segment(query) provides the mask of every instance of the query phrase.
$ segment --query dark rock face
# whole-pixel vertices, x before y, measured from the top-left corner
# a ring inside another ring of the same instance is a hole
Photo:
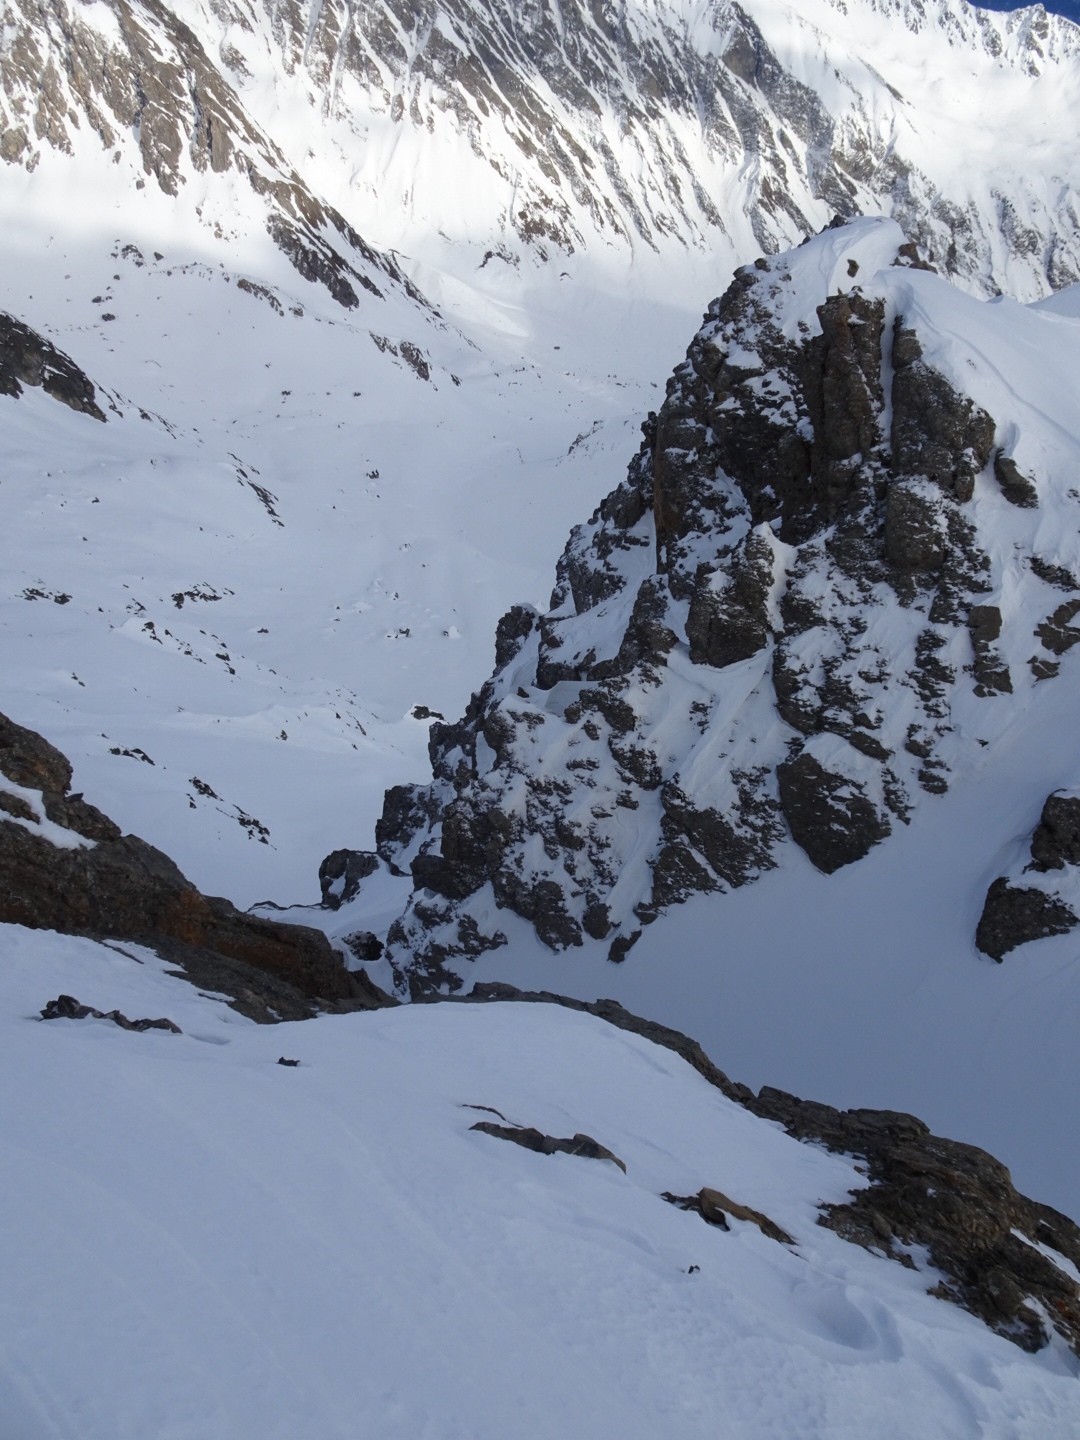
[[[922,1122],[909,1115],[874,1110],[839,1111],[765,1087],[748,1109],[783,1124],[788,1134],[866,1159],[870,1184],[841,1205],[824,1205],[820,1223],[844,1238],[914,1267],[906,1246],[924,1246],[931,1262],[946,1278],[929,1292],[973,1312],[995,1331],[1027,1351],[1036,1351],[1048,1343],[1050,1325],[1080,1355],[1080,1290],[1071,1278],[1036,1247],[1045,1244],[1076,1265],[1080,1252],[1080,1227],[1066,1217],[1015,1192],[1008,1170],[987,1153],[975,1147],[933,1136]]]
[[[706,1222],[724,1230],[731,1230],[730,1219],[754,1224],[766,1237],[787,1245],[795,1245],[793,1238],[764,1214],[729,1198],[725,1193],[709,1187],[703,1187],[696,1195],[681,1197],[664,1192],[661,1197],[679,1208],[700,1214]]]
[[[719,591],[713,588],[717,577],[707,571],[699,572],[691,598],[686,623],[690,659],[697,664],[708,664],[719,668],[749,658],[764,648],[772,635],[768,615],[768,601],[774,582],[774,555],[772,547],[760,532],[752,531],[732,556],[727,587]]]
[[[535,627],[538,617],[533,607],[519,604],[514,606],[498,620],[496,631],[496,652],[495,657],[496,669],[504,669],[520,651],[524,643]]]
[[[118,1010],[102,1012],[92,1007],[80,1004],[73,996],[62,995],[47,1003],[40,1013],[40,1019],[47,1020],[62,1018],[69,1019],[80,1019],[91,1018],[109,1020],[122,1029],[138,1032],[156,1029],[178,1034],[183,1033],[176,1024],[166,1018],[130,1020]]]
[[[471,1126],[471,1130],[508,1140],[534,1152],[547,1155],[560,1153],[612,1162],[625,1173],[626,1169],[625,1163],[611,1151],[589,1136],[579,1133],[570,1138],[560,1138],[547,1135],[534,1128],[499,1124],[486,1121],[480,1121]]]
[[[71,768],[64,756],[39,736],[0,715],[0,793],[6,777],[17,786],[41,791],[44,815],[71,833],[71,849],[51,843],[35,823],[0,815],[0,921],[93,936],[124,938],[147,944],[180,965],[197,984],[232,994],[237,1007],[258,1019],[302,1018],[320,1008],[363,1009],[391,1002],[364,977],[348,972],[321,932],[294,925],[280,925],[243,914],[224,899],[203,896],[164,854],[134,836],[122,836],[117,826],[77,795],[69,795]]]
[[[48,394],[74,410],[104,422],[107,417],[97,403],[95,386],[73,360],[49,341],[10,315],[0,312],[0,395],[17,397],[23,393],[22,386],[40,387]]]
[[[996,651],[995,644],[1002,632],[1003,620],[1000,608],[993,605],[972,605],[968,613],[968,626],[974,653],[973,672],[977,682],[976,693],[984,696],[995,693],[1011,693],[1013,688],[1011,676],[1007,666]]]
[[[590,1004],[545,992],[524,992],[502,984],[478,986],[455,1003],[527,1002],[555,1004],[594,1015],[619,1028],[644,1036],[679,1055],[727,1097],[761,1117],[781,1124],[791,1137],[863,1160],[868,1182],[842,1204],[822,1203],[819,1223],[849,1241],[915,1270],[921,1262],[911,1254],[925,1249],[931,1267],[942,1276],[928,1293],[968,1310],[1009,1341],[1032,1353],[1046,1346],[1054,1330],[1080,1358],[1080,1284],[1039,1247],[1055,1252],[1069,1265],[1080,1268],[1080,1227],[1066,1216],[1015,1191],[1007,1167],[979,1148],[933,1135],[923,1122],[904,1113],[866,1109],[840,1110],[766,1086],[757,1094],[727,1078],[691,1038],[636,1016],[609,999]],[[753,1223],[782,1244],[799,1244],[767,1217],[706,1186],[694,1196],[662,1195],[669,1202],[695,1211],[720,1228],[730,1228],[731,1218]]]
[[[1011,950],[1030,941],[1070,932],[1080,921],[1070,906],[1051,888],[1042,888],[1023,883],[1023,873],[1068,872],[1080,863],[1080,796],[1055,791],[1047,798],[1030,842],[1030,861],[1019,876],[999,876],[989,888],[976,932],[976,944],[982,952],[999,961]]]
[[[1080,797],[1055,793],[1047,798],[1031,843],[1032,868],[1043,872],[1061,869],[1066,865],[1080,865]]]
[[[318,873],[323,906],[336,911],[344,903],[354,899],[359,891],[362,880],[373,874],[379,866],[379,856],[374,852],[339,849],[326,856],[320,865]]]
[[[1038,889],[1010,884],[1005,877],[999,877],[990,885],[976,932],[976,943],[980,951],[1000,962],[1008,951],[1031,941],[1070,932],[1080,921],[1067,905]]]
[[[10,10],[0,73],[0,161],[34,168],[45,145],[70,155],[77,132],[89,132],[119,160],[122,146],[131,136],[144,172],[168,195],[179,194],[189,165],[198,173],[234,173],[265,201],[267,232],[303,277],[324,286],[345,309],[357,306],[359,289],[380,297],[379,281],[402,286],[417,301],[423,300],[392,258],[370,248],[337,211],[318,199],[247,112],[224,67],[215,64],[192,29],[165,4],[135,6],[124,0],[111,0],[114,31],[108,39],[63,0],[36,0]]]
[[[805,753],[778,766],[777,773],[781,804],[793,837],[817,868],[828,874],[861,858],[890,832],[889,825],[854,781],[827,771],[811,756]]]
[[[897,321],[893,345],[892,421],[890,438],[896,474],[923,475],[944,491],[963,503],[971,499],[976,476],[985,468],[993,452],[995,426],[991,418],[966,397],[959,396],[943,376],[925,364],[917,335]]]
[[[1006,499],[1012,504],[1020,508],[1036,508],[1038,504],[1038,491],[1033,481],[1021,473],[1013,459],[999,450],[994,457],[994,475]]]

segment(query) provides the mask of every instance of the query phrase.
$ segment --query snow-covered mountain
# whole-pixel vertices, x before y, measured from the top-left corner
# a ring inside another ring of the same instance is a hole
[[[419,915],[392,937],[406,946],[415,927],[412,969],[493,948],[491,902],[530,921],[552,949],[604,940],[619,960],[659,911],[696,893],[737,888],[776,866],[780,849],[794,841],[826,875],[861,859],[961,772],[993,766],[998,739],[1074,683],[1066,657],[1080,636],[1080,550],[1073,479],[1080,450],[1080,417],[1073,403],[1080,328],[1056,309],[970,300],[928,271],[894,222],[877,219],[833,227],[795,251],[744,269],[709,311],[623,483],[570,538],[546,614],[516,607],[499,624],[497,672],[460,724],[432,727],[433,787],[391,792],[378,830],[382,858],[420,886]],[[996,956],[1039,933],[1039,925],[987,949]],[[1060,784],[1075,785],[1067,746]],[[446,914],[435,917],[425,891],[440,895]]]
[[[1075,763],[1080,329],[1080,29],[1039,7],[999,15],[952,0],[540,0],[527,4],[238,0],[6,0],[0,19],[0,707],[30,760],[0,763],[0,1009],[9,1123],[4,1126],[2,1440],[485,1435],[943,1435],[1071,1440],[1077,1429],[1078,1239],[1080,1182],[1076,1145],[1080,782]],[[475,980],[558,992],[571,1003],[442,1004],[441,992]]]
[[[1065,1127],[1076,1084],[1074,942],[1080,891],[1073,715],[1080,563],[1075,480],[1080,441],[1074,382],[1080,351],[1073,291],[1032,306],[969,298],[927,268],[893,222],[877,218],[831,228],[796,250],[742,269],[706,316],[624,481],[570,537],[547,611],[515,606],[498,625],[496,671],[458,722],[431,727],[432,783],[390,789],[376,833],[380,861],[327,928],[386,932],[390,954],[379,973],[416,993],[500,976],[583,996],[614,991],[638,1009],[700,1033],[716,1053],[738,1055],[743,1072],[851,1105],[867,1083],[879,1103],[902,1104],[1000,1151],[1064,1205],[1080,1185],[1076,1153],[1029,1129],[1020,1097]],[[412,885],[405,912],[387,927],[394,886]],[[986,1066],[991,1048],[1015,1062]]]
[[[63,349],[98,388],[123,397],[104,428],[22,401],[6,432],[4,666],[22,718],[64,741],[83,780],[133,828],[165,843],[206,884],[244,902],[308,894],[320,855],[372,826],[385,786],[422,776],[427,711],[455,715],[488,667],[494,621],[515,600],[544,605],[552,560],[570,529],[610,487],[703,305],[737,264],[796,242],[840,213],[888,211],[967,290],[1032,299],[1080,275],[1077,155],[1069,140],[1080,78],[1076,27],[1037,8],[1003,16],[960,6],[645,4],[613,6],[168,6],[55,1],[6,7],[0,46],[0,229],[6,310]],[[36,597],[72,595],[62,614]]]

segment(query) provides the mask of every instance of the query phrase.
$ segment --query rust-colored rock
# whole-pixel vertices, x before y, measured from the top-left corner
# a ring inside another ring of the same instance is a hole
[[[199,971],[198,983],[249,996],[239,1007],[261,1019],[298,1018],[316,1008],[364,1009],[391,1002],[365,976],[348,971],[323,934],[307,927],[278,924],[241,913],[227,900],[203,895],[165,854],[133,835],[122,835],[117,826],[79,796],[69,794],[71,767],[65,757],[42,737],[0,715],[0,791],[4,774],[18,786],[40,791],[46,817],[91,843],[66,849],[50,842],[35,824],[0,813],[0,921],[73,933],[129,939],[160,949],[188,970],[189,960]]]

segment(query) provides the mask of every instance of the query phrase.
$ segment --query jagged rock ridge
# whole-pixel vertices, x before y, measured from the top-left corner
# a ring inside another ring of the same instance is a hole
[[[378,298],[384,285],[402,285],[417,302],[422,299],[393,259],[369,246],[343,216],[315,194],[286,159],[279,146],[250,116],[221,62],[209,54],[187,16],[156,0],[88,6],[63,0],[33,0],[29,4],[7,7],[0,53],[0,160],[34,170],[45,148],[72,156],[88,135],[119,164],[123,160],[132,166],[134,186],[141,189],[148,179],[173,198],[191,181],[227,174],[240,176],[263,204],[266,232],[304,278],[321,284],[347,310],[358,305],[358,288]],[[220,234],[222,222],[200,206],[196,214]]]
[[[741,886],[774,865],[789,836],[824,873],[857,861],[906,821],[922,795],[944,793],[986,706],[1007,706],[1053,675],[1079,632],[1054,620],[1073,605],[1051,581],[1072,573],[1035,546],[1039,494],[1052,477],[1027,475],[1011,451],[1012,416],[991,415],[926,353],[946,354],[926,315],[952,295],[889,221],[834,227],[792,254],[744,268],[708,313],[624,481],[569,540],[546,615],[518,606],[499,627],[496,672],[458,724],[431,727],[432,785],[391,790],[376,834],[380,856],[416,885],[409,908],[387,937],[401,974],[414,989],[459,982],[446,964],[504,943],[498,911],[524,917],[552,949],[603,940],[621,960],[644,924],[691,894]],[[1025,552],[1023,598],[1003,605],[1002,583]]]
[[[1075,26],[1038,8],[1005,16],[954,4],[875,0],[853,12],[834,2],[764,12],[751,3],[550,4],[493,6],[470,0],[308,8],[293,1],[272,6],[272,25],[286,70],[328,121],[339,123],[343,156],[351,134],[377,135],[386,122],[476,166],[476,185],[500,196],[502,243],[484,253],[487,264],[515,264],[521,245],[553,259],[601,243],[665,250],[686,247],[714,250],[738,233],[737,249],[779,250],[818,228],[829,214],[892,213],[946,271],[981,289],[1066,285],[1080,273],[1076,194],[1044,193],[1025,162],[1014,177],[1000,148],[992,182],[957,173],[950,163],[951,135],[939,133],[908,88],[918,76],[896,67],[887,36],[897,26],[932,70],[957,64],[956,84],[980,114],[987,98],[968,80],[975,70],[1023,76],[1029,85],[1076,63],[1080,50]],[[408,209],[439,205],[408,178],[389,174],[367,183],[392,186]],[[432,218],[452,234],[456,208]],[[231,37],[255,67],[250,41]]]

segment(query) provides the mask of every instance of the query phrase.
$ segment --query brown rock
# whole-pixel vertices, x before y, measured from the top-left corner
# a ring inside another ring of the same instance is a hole
[[[228,900],[202,895],[167,856],[137,837],[121,835],[117,827],[79,797],[67,794],[72,769],[64,756],[39,736],[0,715],[0,770],[19,785],[41,790],[47,817],[93,842],[82,848],[60,848],[24,825],[0,817],[0,921],[73,933],[129,939],[155,947],[187,968],[189,962],[205,977],[215,958],[223,964],[222,984],[201,980],[236,996],[239,988],[252,994],[263,1019],[279,1008],[273,999],[257,1001],[262,980],[270,977],[273,997],[289,996],[310,1014],[316,1005],[349,1010],[393,1003],[366,978],[349,972],[321,932],[295,925],[281,925],[241,913]]]

